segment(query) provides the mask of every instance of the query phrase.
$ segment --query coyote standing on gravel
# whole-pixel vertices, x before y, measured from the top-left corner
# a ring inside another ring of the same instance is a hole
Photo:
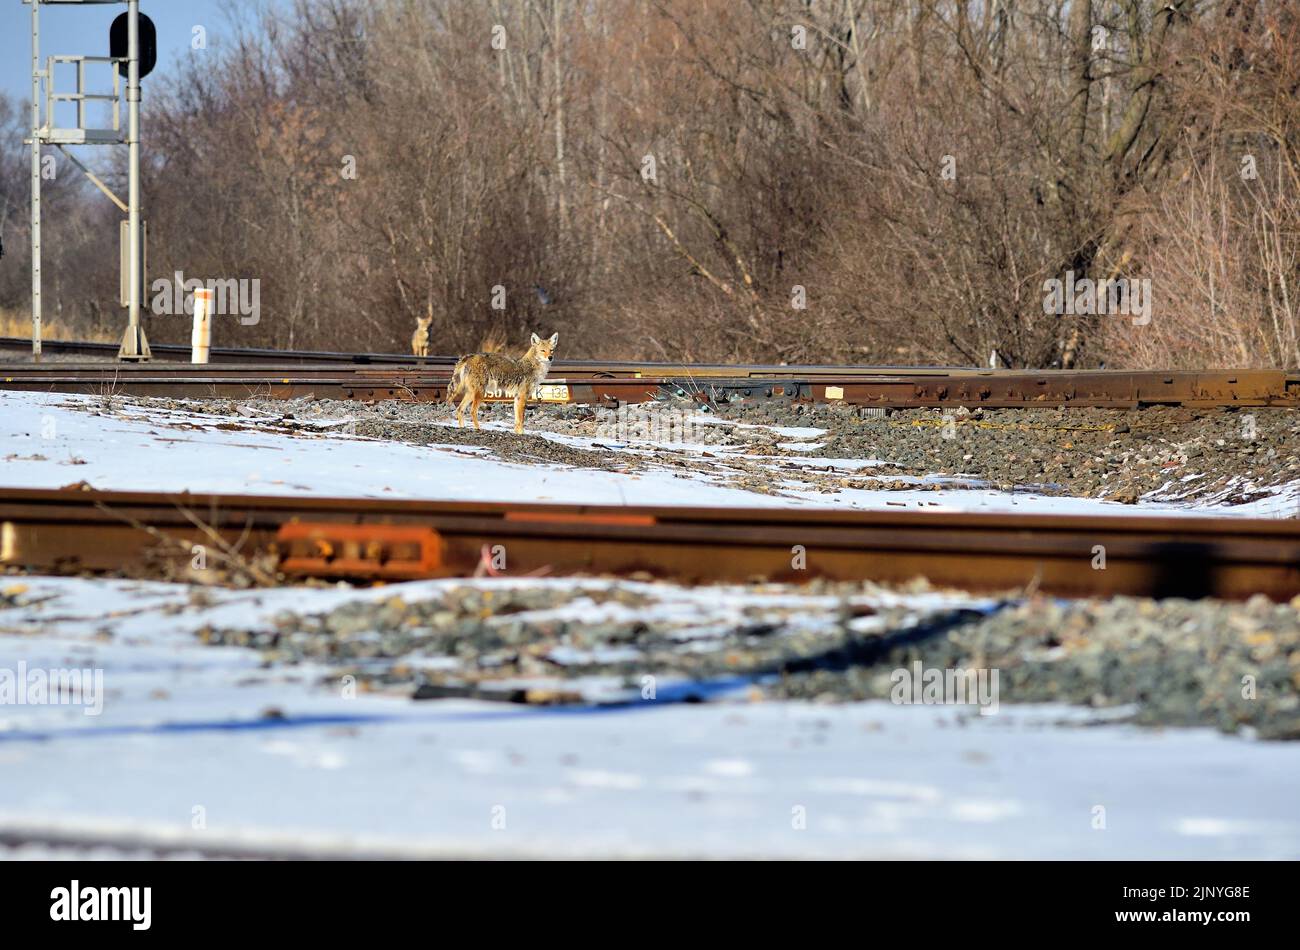
[[[526,401],[548,373],[553,353],[558,341],[558,332],[544,341],[535,332],[531,336],[531,345],[523,357],[516,359],[496,353],[479,353],[463,357],[454,366],[446,399],[451,404],[460,394],[460,401],[456,413],[458,427],[463,426],[463,411],[470,405],[472,423],[475,429],[480,428],[477,416],[479,405],[488,392],[514,398],[515,432],[522,433]]]
[[[423,317],[417,317],[417,328],[412,337],[412,350],[414,355],[421,357],[428,357],[429,343],[429,332],[433,317],[432,306],[430,306],[427,316]]]

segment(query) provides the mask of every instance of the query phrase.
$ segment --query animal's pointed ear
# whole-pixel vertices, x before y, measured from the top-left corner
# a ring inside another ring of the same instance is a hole
[[[558,331],[552,335],[549,341],[550,345],[554,347],[558,341]]]
[[[531,334],[531,343],[534,345],[540,343],[540,339],[535,332]]]

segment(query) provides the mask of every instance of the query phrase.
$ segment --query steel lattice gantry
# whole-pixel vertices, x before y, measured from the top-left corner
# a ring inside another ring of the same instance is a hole
[[[127,215],[124,289],[124,304],[128,310],[128,322],[119,351],[120,360],[150,359],[151,354],[141,320],[144,288],[144,260],[140,174],[140,102],[141,56],[139,0],[22,0],[31,7],[32,85],[31,120],[31,176],[32,340],[33,360],[40,361],[43,310],[41,288],[41,221],[42,147],[57,146],[70,160],[79,166],[99,189],[109,196]],[[40,11],[42,6],[125,4],[127,8],[128,36],[126,56],[52,56],[41,63]],[[127,202],[120,201],[94,174],[66,150],[65,146],[124,145],[128,147],[129,181]],[[112,94],[87,92],[86,66],[107,65],[112,75]],[[112,122],[107,129],[88,126],[87,105],[96,101],[111,105]],[[76,67],[76,92],[60,93],[55,90],[55,66],[62,64]],[[76,108],[76,124],[70,127],[58,127],[56,110],[60,103],[73,103]],[[121,89],[119,66],[126,65],[127,129],[121,127]]]

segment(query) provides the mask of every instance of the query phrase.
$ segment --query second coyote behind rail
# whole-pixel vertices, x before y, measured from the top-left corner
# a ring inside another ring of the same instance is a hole
[[[412,338],[412,351],[415,356],[422,357],[428,356],[429,346],[430,327],[433,320],[433,312],[431,304],[427,316],[423,317],[417,317],[417,327]]]
[[[558,339],[558,332],[544,340],[533,332],[530,347],[523,357],[516,359],[496,353],[479,353],[463,357],[455,364],[447,393],[447,402],[460,398],[456,413],[458,427],[463,426],[463,412],[469,405],[473,427],[479,430],[478,407],[487,394],[514,397],[515,432],[522,433],[526,401],[547,374]]]

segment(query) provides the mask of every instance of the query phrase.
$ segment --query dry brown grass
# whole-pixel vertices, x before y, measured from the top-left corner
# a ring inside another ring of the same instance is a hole
[[[116,338],[101,331],[89,331],[81,330],[58,323],[47,320],[42,323],[42,340],[67,341],[116,342]],[[30,338],[32,330],[30,314],[9,310],[0,310],[0,336],[7,337]]]

